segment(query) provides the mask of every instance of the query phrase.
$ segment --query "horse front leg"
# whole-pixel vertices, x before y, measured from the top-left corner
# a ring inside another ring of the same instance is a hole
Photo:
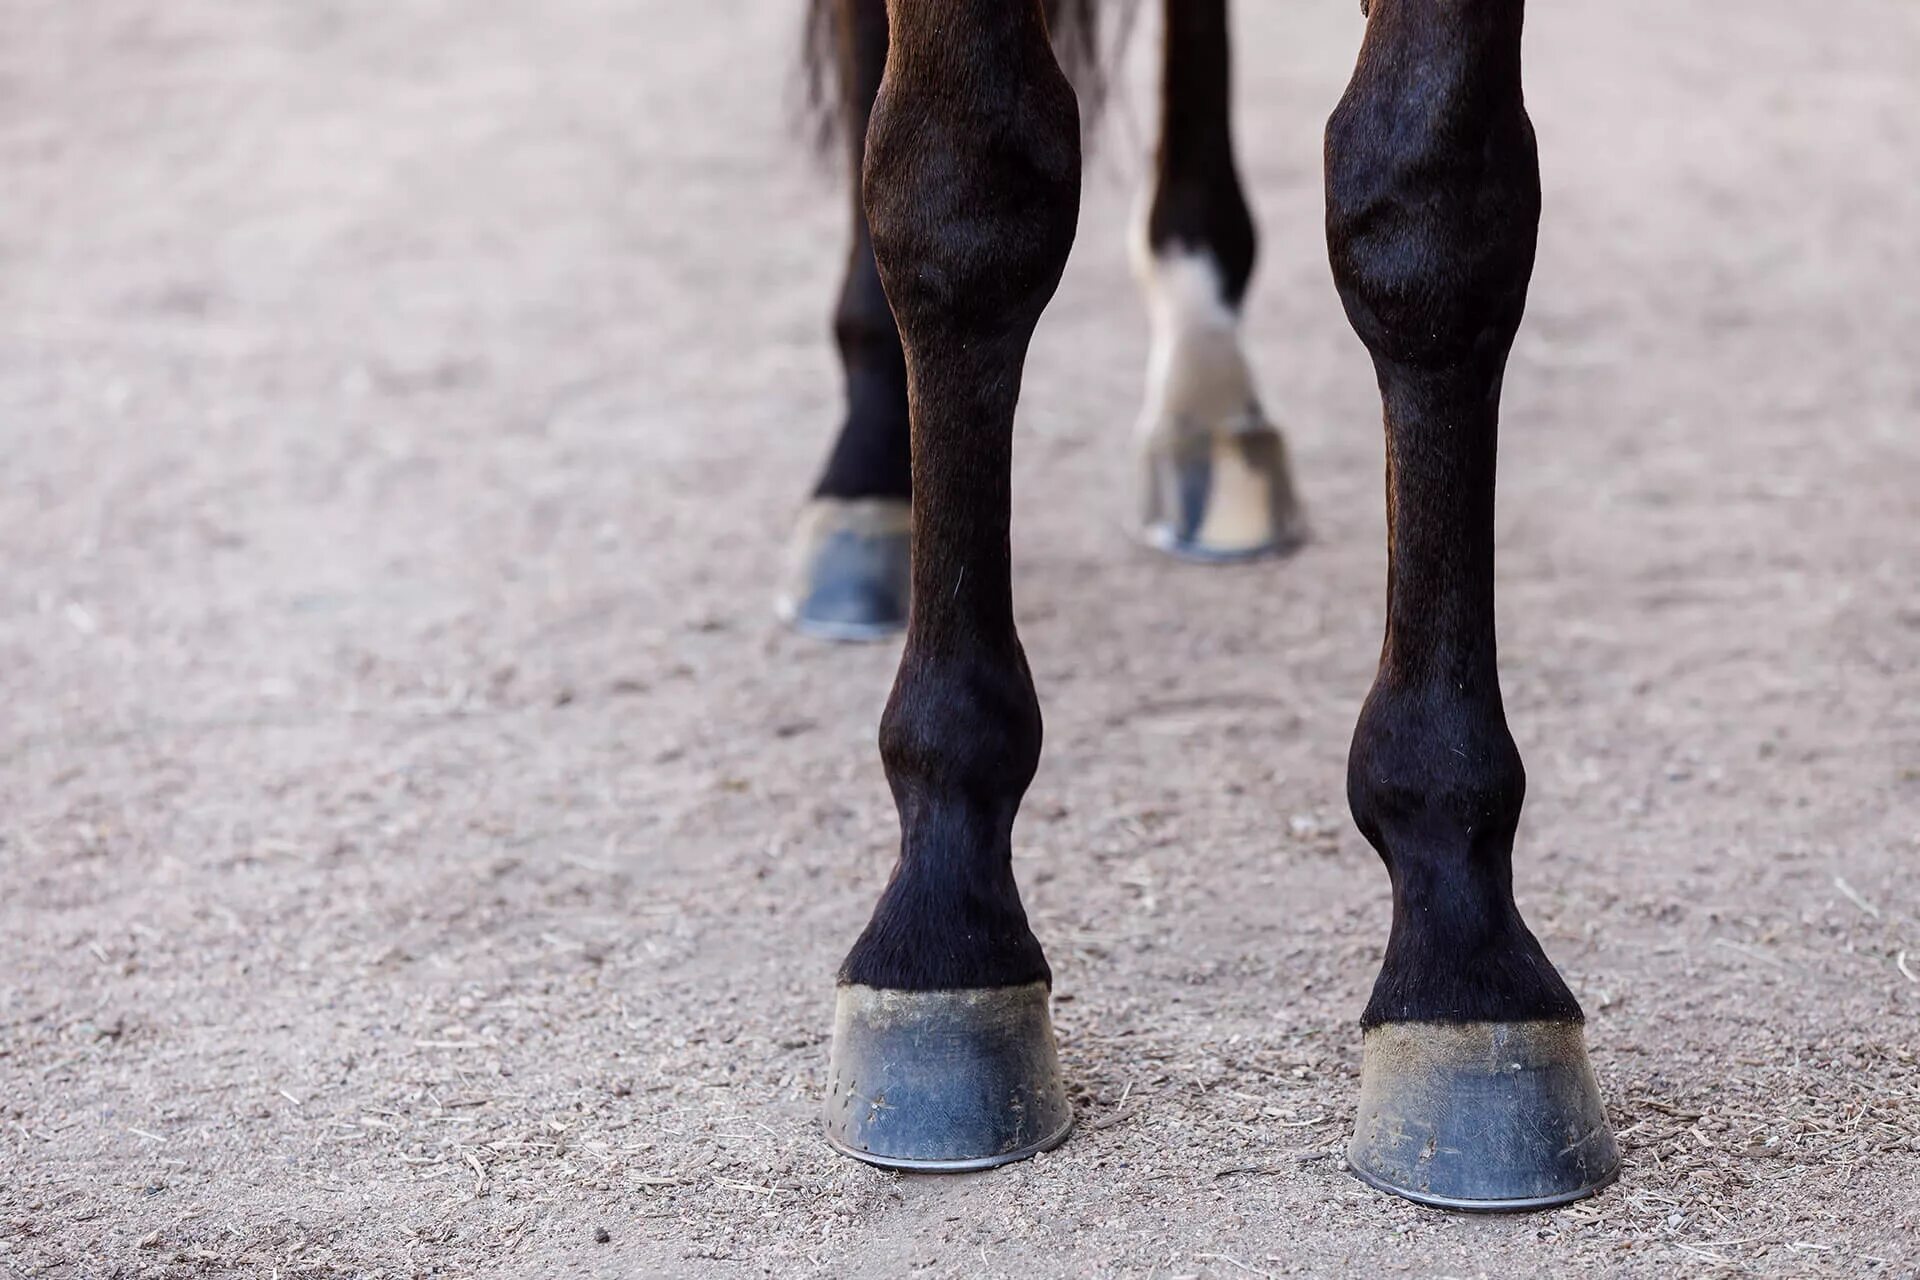
[[[1227,0],[1165,0],[1160,120],[1152,186],[1137,223],[1132,264],[1147,300],[1152,336],[1145,401],[1138,428],[1141,534],[1150,544],[1181,557],[1205,561],[1229,561],[1291,550],[1306,536],[1304,520],[1294,491],[1284,439],[1263,412],[1240,337],[1240,312],[1255,262],[1256,232],[1236,170],[1231,132],[1230,37]]]
[[[1348,790],[1355,821],[1388,866],[1395,910],[1383,967],[1364,1015],[1362,1098],[1350,1166],[1381,1189],[1447,1208],[1539,1208],[1587,1195],[1613,1179],[1619,1161],[1585,1050],[1580,1007],[1521,918],[1512,895],[1511,855],[1526,779],[1504,716],[1495,651],[1493,522],[1498,398],[1506,360],[1522,314],[1534,256],[1540,197],[1535,141],[1520,94],[1522,0],[1374,0],[1356,72],[1326,131],[1327,211],[1332,267],[1346,313],[1372,356],[1384,404],[1388,474],[1389,604],[1381,664],[1351,744]]]
[[[875,257],[904,345],[911,422],[913,505],[911,600],[904,653],[881,724],[880,751],[901,819],[901,851],[888,886],[841,970],[826,1115],[828,1139],[842,1152],[884,1166],[939,1170],[985,1167],[1030,1155],[1064,1140],[1072,1114],[1059,1078],[1048,1009],[1051,972],[1026,919],[1013,876],[1010,829],[1038,763],[1042,736],[1038,702],[1014,624],[1009,557],[1010,450],[1014,411],[1028,342],[1066,264],[1076,223],[1081,168],[1076,100],[1054,59],[1040,0],[889,0],[891,44],[867,139],[864,192]]]

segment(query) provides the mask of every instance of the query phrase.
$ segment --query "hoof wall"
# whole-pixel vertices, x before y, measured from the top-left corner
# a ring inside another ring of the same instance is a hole
[[[1157,434],[1149,438],[1144,459],[1143,536],[1148,545],[1179,558],[1206,563],[1232,563],[1288,553],[1305,541],[1306,529],[1292,485],[1284,442],[1277,431],[1256,419],[1255,425],[1195,434]]]
[[[1060,1078],[1045,985],[958,991],[909,992],[850,985],[839,987],[824,1126],[828,1143],[841,1153],[877,1166],[920,1172],[965,1172],[1017,1161],[1060,1145],[1072,1126],[1072,1111]]]
[[[886,499],[839,500],[818,498],[805,509],[795,534],[788,583],[779,601],[779,614],[801,633],[836,641],[868,641],[886,639],[905,627],[909,598],[910,560],[910,503]]]
[[[1430,1206],[1466,1211],[1511,1212],[1549,1208],[1589,1196],[1615,1180],[1620,1162],[1578,1024],[1536,1021],[1509,1023],[1387,1023],[1365,1032],[1360,1111],[1347,1159],[1355,1174],[1375,1188]]]

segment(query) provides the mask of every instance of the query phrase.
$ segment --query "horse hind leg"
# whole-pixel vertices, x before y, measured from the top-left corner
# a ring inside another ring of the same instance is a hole
[[[1233,561],[1292,550],[1305,538],[1305,523],[1293,486],[1284,439],[1264,414],[1240,337],[1240,311],[1255,261],[1256,233],[1233,158],[1230,112],[1230,40],[1226,0],[1165,0],[1161,110],[1152,184],[1137,219],[1132,260],[1147,301],[1152,334],[1146,393],[1138,428],[1140,532],[1147,542],[1171,554],[1200,561]]]
[[[885,0],[814,0],[832,7],[821,16],[832,38],[833,80],[848,153],[851,241],[832,325],[844,375],[846,412],[829,457],[791,537],[786,573],[777,604],[779,613],[798,630],[821,638],[846,641],[884,639],[904,627],[909,600],[911,477],[906,371],[900,338],[878,274],[860,188],[861,167],[871,107],[884,70],[889,40]]]

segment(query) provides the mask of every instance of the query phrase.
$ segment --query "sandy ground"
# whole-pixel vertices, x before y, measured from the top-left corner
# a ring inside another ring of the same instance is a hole
[[[0,1149],[0,1274],[63,1276],[1920,1274],[1920,255],[1920,8],[1890,0],[1541,4],[1529,29],[1530,99],[1543,144],[1548,206],[1531,312],[1508,381],[1500,524],[1505,685],[1532,781],[1518,874],[1522,906],[1580,995],[1627,1164],[1619,1187],[1569,1210],[1508,1220],[1449,1217],[1370,1193],[1342,1170],[1363,1005],[1389,919],[1385,879],[1343,812],[1344,748],[1377,652],[1383,597],[1381,447],[1370,372],[1331,291],[1321,243],[1318,138],[1362,29],[1353,3],[1242,4],[1241,151],[1267,237],[1249,325],[1270,404],[1287,423],[1318,540],[1286,564],[1195,571],[1130,547],[1119,528],[1146,333],[1120,245],[1145,146],[1146,40],[1090,172],[1078,254],[1031,359],[1015,480],[1020,616],[1048,718],[1047,755],[1016,836],[1028,905],[1052,958],[1081,1130],[1060,1152],[986,1176],[904,1179],[833,1158],[815,1132],[834,969],[889,865],[894,825],[872,739],[896,651],[821,647],[781,632],[770,614],[784,533],[826,443],[839,391],[824,326],[843,241],[839,196],[790,131],[794,13],[781,0],[17,1],[0,15]]]

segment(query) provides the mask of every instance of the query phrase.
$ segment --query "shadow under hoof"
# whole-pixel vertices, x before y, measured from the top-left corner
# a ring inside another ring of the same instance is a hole
[[[911,992],[850,985],[839,987],[825,1113],[826,1140],[840,1153],[882,1167],[921,1172],[965,1172],[1010,1163],[1056,1147],[1067,1138],[1074,1116],[1061,1081],[1044,982],[1017,987],[979,990]]]
[[[1432,1207],[1482,1212],[1514,1212],[1554,1207],[1589,1196],[1612,1182],[1619,1172],[1619,1157],[1578,1023],[1532,1021],[1507,1023],[1387,1023],[1365,1032],[1360,1109],[1347,1160],[1356,1175],[1376,1188]]]
[[[907,501],[888,499],[815,499],[803,512],[793,539],[788,576],[777,605],[780,616],[800,633],[833,641],[876,641],[890,638],[905,627],[909,599],[911,506]]]
[[[1148,545],[1177,558],[1198,563],[1228,564],[1288,554],[1306,542],[1307,528],[1293,487],[1283,440],[1276,430],[1263,424],[1250,428],[1199,433],[1160,434],[1149,438],[1142,459],[1142,538]]]

